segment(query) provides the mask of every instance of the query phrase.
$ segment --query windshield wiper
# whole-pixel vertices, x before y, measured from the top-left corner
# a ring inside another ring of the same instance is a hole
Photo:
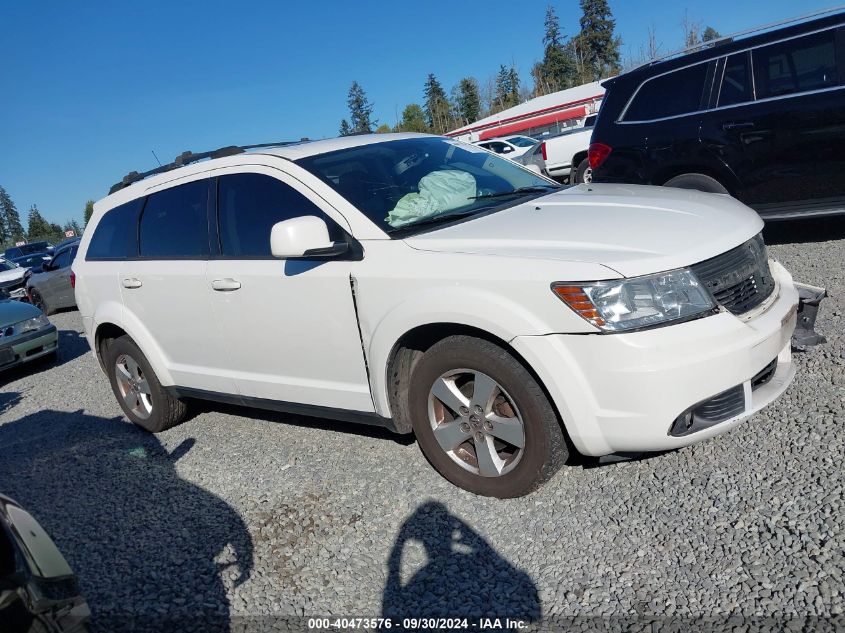
[[[414,231],[420,227],[434,224],[438,224],[445,221],[448,221],[467,216],[474,215],[487,209],[474,209],[469,211],[446,213],[436,215],[420,220],[411,223],[391,230],[391,234],[404,232],[408,230]]]
[[[509,191],[483,194],[467,198],[470,199],[485,199],[503,197],[513,195],[517,195],[531,193],[540,193],[551,190],[556,190],[561,188],[551,185],[543,185],[541,186],[532,186],[520,187]]]

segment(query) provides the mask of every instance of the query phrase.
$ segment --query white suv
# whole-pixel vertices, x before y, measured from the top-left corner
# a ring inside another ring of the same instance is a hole
[[[184,398],[201,398],[385,426],[401,433],[414,433],[425,456],[448,480],[475,493],[504,497],[526,494],[552,475],[576,451],[590,456],[677,448],[726,432],[780,395],[795,375],[789,350],[799,296],[787,270],[767,258],[758,215],[730,197],[678,189],[613,185],[564,187],[475,146],[428,135],[385,134],[184,156],[153,174],[130,174],[97,204],[73,266],[76,294],[87,338],[129,420],[155,433],[175,425],[185,416]]]

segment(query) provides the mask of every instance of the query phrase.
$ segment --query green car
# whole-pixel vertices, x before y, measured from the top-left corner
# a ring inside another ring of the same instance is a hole
[[[57,329],[39,309],[30,304],[8,299],[0,299],[0,369],[4,369],[45,356],[56,354],[58,347]]]

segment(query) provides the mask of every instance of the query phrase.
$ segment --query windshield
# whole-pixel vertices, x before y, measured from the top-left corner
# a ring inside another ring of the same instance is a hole
[[[507,139],[508,142],[519,147],[529,147],[534,145],[539,142],[534,139],[528,137],[520,136],[516,136]]]
[[[513,163],[476,146],[438,137],[419,137],[370,144],[299,159],[297,163],[333,188],[383,230],[394,237],[411,233],[422,226],[513,206],[527,197],[541,195],[560,186]]]
[[[17,265],[10,261],[6,260],[2,260],[1,262],[0,260],[0,271],[12,270],[13,269],[17,268]]]

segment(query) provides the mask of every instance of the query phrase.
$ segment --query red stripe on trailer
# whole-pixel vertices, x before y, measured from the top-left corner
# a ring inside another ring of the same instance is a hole
[[[587,113],[585,105],[574,108],[528,119],[524,119],[512,124],[500,126],[484,130],[480,133],[479,140],[484,140],[505,135],[519,132],[530,128],[554,123],[565,120],[586,116]]]

